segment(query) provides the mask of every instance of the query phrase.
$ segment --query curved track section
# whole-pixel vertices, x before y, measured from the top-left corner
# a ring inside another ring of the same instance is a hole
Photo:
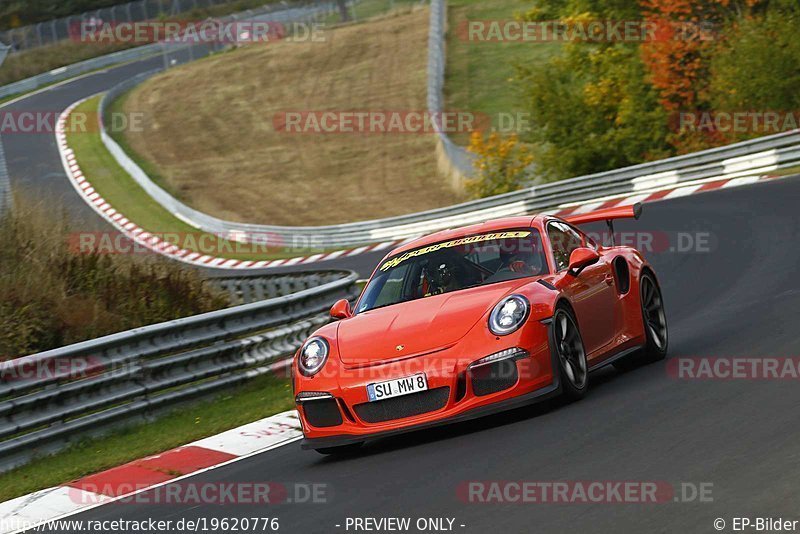
[[[591,391],[585,400],[568,405],[555,402],[465,424],[402,436],[368,445],[360,456],[342,459],[324,458],[293,444],[185,479],[180,484],[276,482],[285,484],[313,482],[327,484],[327,504],[243,505],[147,504],[147,499],[101,506],[70,519],[112,520],[279,517],[281,532],[344,533],[347,517],[451,517],[456,532],[696,532],[714,532],[714,519],[747,516],[798,519],[795,494],[797,477],[791,458],[797,456],[800,428],[795,423],[800,390],[791,380],[688,380],[675,378],[669,371],[681,357],[791,357],[800,349],[794,322],[800,310],[800,284],[796,276],[800,252],[794,245],[800,232],[800,217],[789,199],[800,198],[800,180],[788,179],[649,204],[639,222],[619,222],[618,231],[651,233],[656,243],[692,237],[704,243],[682,252],[665,245],[647,254],[659,273],[671,328],[670,357],[665,361],[625,373],[608,368],[590,375]],[[477,504],[462,501],[457,490],[467,481],[666,481],[678,488],[681,483],[711,484],[712,502],[645,504]]]
[[[41,198],[45,194],[49,200],[63,204],[74,217],[89,229],[104,228],[105,223],[90,209],[72,187],[64,172],[53,131],[38,131],[34,133],[5,134],[3,138],[9,172],[13,187],[31,198]],[[140,72],[154,69],[164,64],[160,55],[85,76],[22,98],[3,106],[4,111],[14,114],[28,112],[57,117],[66,108],[75,101],[108,89]]]
[[[11,182],[15,189],[32,198],[39,199],[44,198],[56,205],[63,205],[84,231],[106,230],[110,227],[78,194],[65,174],[53,131],[43,131],[34,133],[5,134],[3,140]],[[74,102],[109,89],[134,76],[163,66],[163,59],[160,55],[123,65],[88,75],[19,99],[3,106],[4,111],[15,114],[29,112],[57,117]],[[348,268],[367,276],[385,251],[283,268],[271,268],[263,272],[273,274],[330,268]],[[183,63],[189,59],[187,51],[173,54],[169,57]],[[231,271],[220,270],[220,275]],[[258,274],[257,270],[247,274]]]

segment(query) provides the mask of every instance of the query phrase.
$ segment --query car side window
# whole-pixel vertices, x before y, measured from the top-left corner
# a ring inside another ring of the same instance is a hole
[[[583,246],[590,248],[594,250],[598,250],[598,245],[596,241],[592,237],[580,230],[576,228],[569,226],[573,231],[578,233],[582,237]]]
[[[582,242],[582,246],[590,248],[594,250],[598,250],[598,245],[594,239],[579,229],[573,226],[569,225],[565,225],[574,233],[580,236]]]
[[[574,250],[583,246],[583,238],[578,232],[567,225],[557,222],[551,222],[548,226],[548,234],[550,241],[557,271],[568,269],[570,256]]]

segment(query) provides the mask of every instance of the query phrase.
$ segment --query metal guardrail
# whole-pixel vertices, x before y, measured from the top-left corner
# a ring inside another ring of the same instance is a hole
[[[163,47],[158,43],[124,50],[59,68],[22,80],[0,87],[0,99],[28,92],[90,72],[118,64],[140,59],[163,52]],[[179,45],[170,45],[170,47],[176,47]]]
[[[445,111],[444,100],[444,89],[446,66],[446,45],[445,38],[447,27],[447,0],[431,0],[428,47],[427,98],[428,113],[433,117],[439,117],[441,113]],[[472,175],[474,156],[465,149],[455,144],[446,133],[438,130],[437,135],[438,149],[449,164],[449,168],[441,169],[447,174],[455,174],[454,179],[459,182]],[[458,182],[457,186],[464,185]]]
[[[315,276],[329,280],[322,285],[262,301],[136,329],[0,363],[0,471],[25,463],[33,456],[60,449],[74,439],[149,415],[158,410],[172,408],[184,401],[211,394],[265,373],[282,357],[291,355],[310,332],[328,321],[327,310],[335,300],[356,296],[356,272],[333,272]],[[309,275],[304,283],[312,283],[314,275]],[[240,280],[236,286],[242,290],[246,285]]]
[[[247,304],[292,294],[304,290],[309,289],[330,283],[343,278],[342,271],[305,271],[301,272],[275,275],[254,275],[212,278],[208,282],[213,286],[228,293],[230,302],[234,305]]]

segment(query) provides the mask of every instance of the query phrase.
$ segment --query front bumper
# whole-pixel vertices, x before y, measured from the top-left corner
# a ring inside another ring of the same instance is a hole
[[[485,406],[479,407],[457,415],[427,422],[365,435],[335,435],[326,437],[314,438],[305,437],[300,444],[303,449],[315,449],[341,446],[394,436],[395,435],[468,421],[545,400],[557,396],[561,390],[557,376],[552,384],[527,394],[509,398]]]
[[[305,439],[302,444],[305,449],[332,447],[371,440],[436,426],[469,420],[520,406],[555,395],[560,389],[548,339],[549,327],[535,320],[515,334],[499,338],[492,335],[468,336],[453,346],[407,360],[347,369],[339,361],[323,376],[309,378],[296,375],[295,390],[299,396],[319,392],[330,396],[325,409],[320,411],[321,403],[306,413],[310,403],[321,401],[297,402]],[[370,403],[367,397],[367,384],[409,376],[424,372],[429,391]],[[482,386],[476,377],[481,373],[473,364],[484,357],[513,347],[524,349],[528,353],[521,359],[504,360],[503,366],[513,372],[498,381],[494,389]],[[324,425],[315,427],[314,422],[320,423],[319,413],[325,413]]]

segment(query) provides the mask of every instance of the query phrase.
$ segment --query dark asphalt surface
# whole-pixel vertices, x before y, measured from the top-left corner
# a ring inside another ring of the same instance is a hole
[[[465,424],[416,433],[369,445],[358,458],[325,458],[294,443],[191,478],[181,483],[234,482],[325,483],[331,499],[326,504],[251,506],[111,504],[77,515],[73,519],[172,519],[210,517],[278,517],[282,533],[343,533],[346,517],[453,517],[456,532],[474,533],[649,532],[715,532],[713,520],[723,517],[730,527],[732,516],[800,519],[798,500],[800,425],[796,424],[800,390],[793,381],[696,381],[675,379],[666,371],[670,360],[681,357],[789,357],[800,353],[796,318],[800,310],[800,285],[798,279],[800,216],[793,200],[800,199],[800,180],[789,179],[670,200],[646,206],[642,220],[619,223],[618,230],[654,231],[673,238],[682,232],[709,240],[709,250],[684,252],[660,250],[648,254],[660,277],[670,323],[671,341],[669,360],[624,373],[608,368],[591,375],[591,391],[585,400],[567,405],[554,401]],[[458,500],[458,485],[475,480],[578,481],[666,481],[672,484],[712,484],[712,502],[640,504],[472,504]]]

